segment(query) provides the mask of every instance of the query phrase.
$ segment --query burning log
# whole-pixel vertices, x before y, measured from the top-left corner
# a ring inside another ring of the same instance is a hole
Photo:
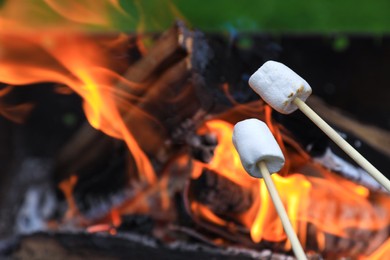
[[[366,125],[346,115],[346,113],[336,108],[324,103],[319,97],[313,96],[306,102],[317,111],[320,116],[327,120],[332,124],[346,131],[355,135],[363,141],[370,145],[374,148],[386,155],[390,157],[390,133],[384,129],[369,125]]]
[[[152,81],[154,77],[164,72],[164,70],[187,56],[189,52],[186,42],[191,35],[187,28],[180,22],[178,22],[170,29],[161,35],[159,39],[155,42],[153,47],[148,51],[147,55],[142,58],[127,70],[123,77],[135,83],[144,83],[148,81]],[[148,89],[142,87],[142,91],[136,92],[132,91],[131,94],[135,94],[138,96],[143,96]],[[118,83],[117,88],[127,91],[130,89],[125,86]]]
[[[139,87],[132,89],[120,82],[114,90],[120,94],[126,93],[123,104],[119,104],[123,119],[131,133],[133,134],[140,146],[147,154],[156,155],[163,150],[175,129],[186,119],[198,115],[200,110],[205,109],[206,101],[195,98],[200,90],[200,86],[195,86],[192,79],[201,65],[197,64],[193,48],[197,41],[205,41],[199,33],[189,31],[182,23],[177,23],[174,27],[162,34],[148,53],[129,68],[124,77],[127,81],[135,83]],[[118,145],[118,141],[101,133],[86,123],[73,137],[62,150],[57,157],[55,176],[56,182],[63,180],[71,174],[82,171],[90,166],[94,161],[98,161],[107,156]],[[131,97],[130,102],[126,100],[126,96]]]
[[[240,213],[244,212],[250,208],[253,202],[253,195],[251,191],[240,186],[223,176],[209,169],[204,169],[200,177],[191,181],[189,190],[190,192],[190,197],[199,202],[207,206],[211,210],[218,215],[223,215],[227,213],[232,214]]]

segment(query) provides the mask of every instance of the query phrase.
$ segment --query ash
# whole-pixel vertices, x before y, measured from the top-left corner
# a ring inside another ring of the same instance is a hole
[[[25,159],[14,173],[15,175],[14,181],[10,183],[11,191],[10,197],[12,198],[9,202],[19,206],[16,216],[11,222],[15,221],[13,227],[14,233],[19,234],[26,234],[47,229],[47,224],[50,217],[56,209],[57,205],[55,193],[49,178],[52,167],[52,160],[45,158],[30,157]]]
[[[316,157],[313,158],[315,162],[319,163],[325,167],[340,174],[342,176],[363,186],[373,191],[388,192],[372,177],[364,170],[351,164],[335,154],[330,148],[327,148],[325,152],[322,156]]]
[[[55,210],[57,203],[54,192],[49,185],[35,185],[30,187],[25,194],[25,198],[21,206],[18,214],[16,219],[15,230],[18,234],[27,234],[39,231],[47,230],[47,224],[50,218],[53,214]]]

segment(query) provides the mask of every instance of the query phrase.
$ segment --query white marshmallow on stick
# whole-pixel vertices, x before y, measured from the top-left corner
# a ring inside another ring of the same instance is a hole
[[[272,107],[279,112],[285,114],[290,114],[299,108],[294,104],[294,100],[298,98],[304,101],[310,96],[312,90],[308,83],[291,69],[281,63],[273,61],[267,61],[250,77],[249,82],[250,87],[258,94]]]
[[[276,141],[266,124],[259,120],[255,119],[247,119],[236,124],[233,131],[233,143],[239,155],[244,168],[252,177],[263,178],[282,223],[284,229],[291,243],[293,251],[298,260],[307,258],[296,234],[295,233],[272,179],[270,172],[274,173],[278,171],[283,167],[285,160],[282,152]]]
[[[275,61],[267,61],[250,77],[249,82],[250,87],[258,94],[272,107],[280,113],[288,114],[293,112],[298,108],[310,119],[332,140],[347,154],[390,193],[390,181],[377,169],[354,148],[346,141],[330,126],[308,106],[305,102],[311,93],[311,89],[308,83],[292,70],[283,64]]]
[[[233,144],[238,152],[243,166],[250,175],[256,178],[262,178],[262,174],[257,166],[258,161],[263,161],[266,165],[270,172],[278,172],[284,165],[285,159],[275,139],[265,123],[256,119],[247,119],[236,124],[233,133]]]

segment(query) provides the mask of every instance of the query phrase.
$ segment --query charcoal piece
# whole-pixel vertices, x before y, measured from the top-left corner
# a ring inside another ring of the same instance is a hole
[[[212,159],[214,155],[214,151],[218,143],[218,141],[215,135],[211,134],[207,134],[203,135],[199,135],[201,136],[194,135],[189,142],[191,150],[191,154],[193,157],[195,159],[205,163],[209,163]]]
[[[117,229],[119,232],[124,231],[124,232],[129,231],[142,234],[152,234],[152,231],[154,227],[154,221],[150,216],[146,215],[132,214],[134,215],[126,215],[122,216],[122,221],[121,225]]]
[[[190,193],[193,199],[209,207],[215,214],[219,215],[241,213],[246,211],[251,207],[253,200],[253,195],[251,191],[240,186],[232,181],[212,170],[204,169],[201,175],[198,179],[192,180],[190,186]]]

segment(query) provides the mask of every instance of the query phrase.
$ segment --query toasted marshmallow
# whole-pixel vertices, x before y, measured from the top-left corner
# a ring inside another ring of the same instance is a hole
[[[303,102],[309,97],[312,91],[311,88],[307,82],[292,70],[283,64],[275,61],[267,61],[250,77],[249,82],[250,87],[258,94],[260,95],[263,100],[280,113],[287,114],[294,112],[298,107],[293,103],[292,103],[295,98],[300,98]]]
[[[257,119],[248,119],[239,122],[234,126],[233,135],[233,143],[240,156],[241,162],[246,171],[252,176],[258,178],[262,178],[262,174],[257,164],[261,161],[265,162],[270,172],[273,173],[278,171],[283,167],[285,160],[282,152],[274,137],[265,123]]]

